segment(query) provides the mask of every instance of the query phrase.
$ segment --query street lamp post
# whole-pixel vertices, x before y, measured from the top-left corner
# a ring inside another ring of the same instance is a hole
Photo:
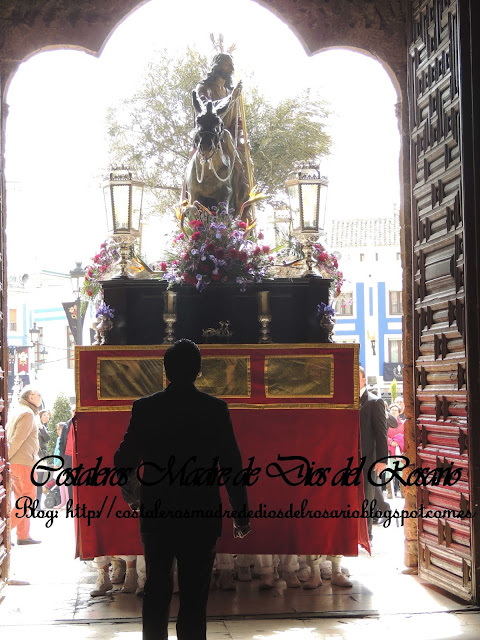
[[[38,344],[40,336],[40,331],[37,327],[35,322],[34,322],[32,327],[29,331],[31,342],[33,347],[34,347]]]
[[[307,268],[303,276],[314,276],[312,253],[312,246],[318,239],[319,233],[323,232],[325,227],[326,195],[328,184],[327,178],[321,176],[318,167],[312,164],[305,164],[290,174],[285,183],[288,194],[292,219],[293,233],[302,246],[304,253]]]
[[[75,300],[77,318],[76,325],[76,334],[74,338],[76,345],[83,345],[82,332],[83,327],[81,309],[81,299],[80,295],[82,289],[83,279],[85,275],[85,271],[82,267],[80,262],[76,262],[76,267],[70,271],[70,276],[72,283],[72,288],[74,296],[76,296],[76,302]]]

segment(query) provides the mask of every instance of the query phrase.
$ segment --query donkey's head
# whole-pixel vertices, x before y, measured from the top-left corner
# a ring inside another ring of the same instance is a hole
[[[222,119],[214,107],[212,101],[208,101],[205,107],[198,99],[196,92],[193,91],[192,99],[196,115],[196,126],[194,138],[194,147],[199,150],[205,155],[213,155],[220,144],[224,128]]]

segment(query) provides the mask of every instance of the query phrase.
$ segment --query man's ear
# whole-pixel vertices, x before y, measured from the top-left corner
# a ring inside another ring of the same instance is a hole
[[[197,375],[197,379],[198,378],[202,377],[202,371],[201,369]]]

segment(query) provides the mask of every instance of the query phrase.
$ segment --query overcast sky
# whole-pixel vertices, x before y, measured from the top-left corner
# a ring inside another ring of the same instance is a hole
[[[397,98],[392,82],[378,62],[362,54],[343,50],[332,50],[307,57],[299,41],[284,23],[267,10],[250,0],[177,0],[173,3],[153,0],[128,17],[112,34],[99,58],[80,51],[59,50],[39,53],[23,63],[13,78],[7,94],[9,109],[6,136],[6,147],[8,262],[10,273],[39,269],[70,270],[78,259],[87,263],[107,234],[100,180],[108,165],[105,140],[105,113],[108,106],[131,94],[141,80],[146,64],[155,51],[165,47],[172,51],[190,46],[212,57],[209,33],[223,33],[227,44],[236,43],[235,59],[237,79],[252,71],[266,94],[274,101],[308,86],[318,89],[331,106],[330,133],[333,139],[332,154],[322,166],[322,172],[329,180],[327,215],[331,218],[348,217],[385,217],[399,201],[399,134],[394,108]]]

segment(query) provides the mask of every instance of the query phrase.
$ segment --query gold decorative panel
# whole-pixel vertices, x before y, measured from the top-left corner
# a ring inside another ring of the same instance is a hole
[[[250,357],[236,356],[214,357],[204,356],[202,359],[202,376],[196,380],[196,386],[200,391],[214,395],[218,397],[240,397],[247,398],[251,395],[250,372]]]
[[[165,387],[164,371],[162,358],[140,357],[116,357],[112,358],[99,358],[97,365],[97,399],[102,400],[128,400],[132,400],[158,392]]]
[[[297,357],[287,356],[271,356],[265,358],[265,388],[267,397],[296,397],[301,398],[312,397],[332,397],[334,392],[334,359],[332,355],[321,356],[317,355],[311,356],[306,355]]]

